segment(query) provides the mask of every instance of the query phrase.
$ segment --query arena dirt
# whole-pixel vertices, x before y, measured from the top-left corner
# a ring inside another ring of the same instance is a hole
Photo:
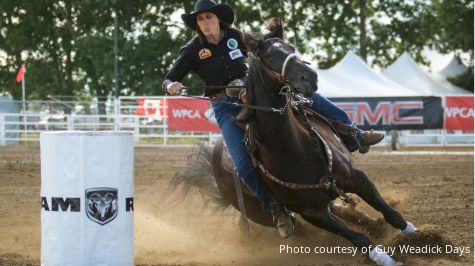
[[[361,253],[355,256],[339,254],[279,254],[279,245],[317,247],[352,246],[348,241],[304,223],[301,229],[305,234],[297,235],[282,241],[273,229],[251,224],[252,236],[250,240],[241,240],[237,223],[239,215],[231,209],[215,213],[208,208],[203,209],[202,199],[197,193],[176,204],[166,204],[163,195],[171,176],[185,163],[184,158],[190,148],[137,148],[135,152],[135,261],[137,265],[372,265]],[[400,254],[395,256],[407,265],[473,265],[473,209],[474,170],[473,155],[393,155],[383,154],[383,150],[376,150],[366,155],[355,155],[354,160],[357,165],[368,173],[383,195],[400,213],[423,231],[429,244],[449,243],[455,246],[469,247],[471,253],[458,256],[441,254],[429,255]],[[40,255],[40,172],[39,151],[38,147],[9,146],[0,150],[0,265],[39,265]],[[385,238],[371,237],[376,244],[402,243],[397,230],[385,225]],[[377,219],[380,215],[361,201],[357,208]]]

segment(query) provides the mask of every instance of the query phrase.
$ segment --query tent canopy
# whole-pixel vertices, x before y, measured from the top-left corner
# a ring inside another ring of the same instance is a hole
[[[462,74],[466,72],[468,69],[460,60],[459,58],[458,58],[454,55],[452,59],[448,65],[438,73],[445,78],[450,77],[454,77]]]
[[[383,75],[405,87],[409,88],[416,92],[422,96],[438,96],[449,95],[470,94],[469,92],[451,84],[443,77],[427,73],[415,62],[407,52],[405,52],[391,65],[387,69],[383,71]]]
[[[326,97],[376,97],[409,96],[417,96],[418,94],[412,90],[400,85],[393,81],[385,77],[371,68],[358,56],[352,52],[348,52],[342,60],[333,67],[327,70],[318,70],[319,78],[319,92]]]

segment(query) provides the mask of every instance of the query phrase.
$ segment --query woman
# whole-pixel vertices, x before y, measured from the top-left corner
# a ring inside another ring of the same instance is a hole
[[[184,87],[180,82],[190,71],[195,72],[207,86],[220,85],[226,85],[237,79],[243,79],[246,75],[248,70],[244,60],[246,53],[241,38],[241,32],[231,27],[234,20],[234,12],[227,4],[217,4],[210,0],[198,0],[195,6],[195,12],[181,15],[186,26],[199,33],[180,50],[180,54],[172,68],[166,76],[162,88],[170,94],[175,95]],[[263,209],[273,215],[279,233],[283,238],[287,237],[293,232],[292,213],[286,210],[284,206],[273,202],[259,173],[253,166],[244,144],[244,132],[235,124],[235,118],[239,111],[239,107],[227,104],[213,102],[212,106],[225,142],[231,156],[237,173],[244,183],[262,202]],[[332,119],[351,126],[351,122],[346,113],[318,94],[314,94],[312,108],[323,115]],[[380,133],[358,131],[358,137],[362,145],[372,145],[377,143],[385,136]],[[237,98],[227,95],[225,90],[205,90],[205,95],[222,101],[237,102]]]

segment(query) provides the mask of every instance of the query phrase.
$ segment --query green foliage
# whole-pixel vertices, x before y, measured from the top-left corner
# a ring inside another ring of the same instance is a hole
[[[114,16],[117,15],[119,28],[119,94],[124,95],[150,95],[162,94],[160,87],[164,77],[177,56],[179,50],[193,35],[180,21],[171,20],[179,13],[193,11],[195,0],[163,0],[159,1],[145,0],[93,0],[71,1],[24,0],[20,1],[0,1],[0,90],[9,92],[17,99],[21,98],[21,86],[13,81],[21,63],[25,63],[27,71],[26,78],[28,99],[45,99],[50,95],[68,95],[83,99],[92,96],[114,95]],[[343,0],[265,0],[227,1],[236,12],[236,27],[247,31],[260,32],[265,20],[275,17],[282,17],[285,24],[287,41],[296,46],[300,52],[310,55],[318,62],[320,68],[331,68],[349,51],[360,51],[360,21],[361,3],[365,3],[366,25],[366,49],[372,65],[385,68],[406,50],[420,63],[428,63],[421,53],[425,47],[432,47],[443,53],[471,53],[470,73],[457,77],[454,82],[473,89],[473,0],[367,0],[363,1]],[[202,84],[197,77],[190,75],[182,82],[190,87]]]
[[[448,1],[436,0],[432,0],[433,5],[432,6],[433,12],[436,18],[434,26],[436,35],[432,41],[433,45],[440,51],[446,53],[459,50],[463,52],[473,52],[474,38],[474,28],[473,11],[474,4],[472,0],[452,0]]]
[[[465,90],[469,91],[473,93],[474,91],[474,74],[473,67],[470,67],[466,72],[458,76],[454,77],[449,77],[448,80],[455,85],[465,89]]]

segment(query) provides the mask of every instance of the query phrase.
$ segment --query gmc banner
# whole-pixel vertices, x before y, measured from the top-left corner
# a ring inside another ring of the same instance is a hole
[[[334,98],[330,100],[344,110],[349,116],[351,120],[363,129],[389,130],[400,129],[439,129],[443,128],[443,112],[441,97],[379,97],[377,98]]]
[[[167,99],[168,109],[167,113],[168,121],[168,127],[170,130],[181,131],[210,132],[220,132],[219,128],[216,122],[210,102],[206,100],[195,99],[191,98],[173,98]]]
[[[447,96],[445,104],[445,128],[448,130],[461,130],[474,131],[474,96]]]

